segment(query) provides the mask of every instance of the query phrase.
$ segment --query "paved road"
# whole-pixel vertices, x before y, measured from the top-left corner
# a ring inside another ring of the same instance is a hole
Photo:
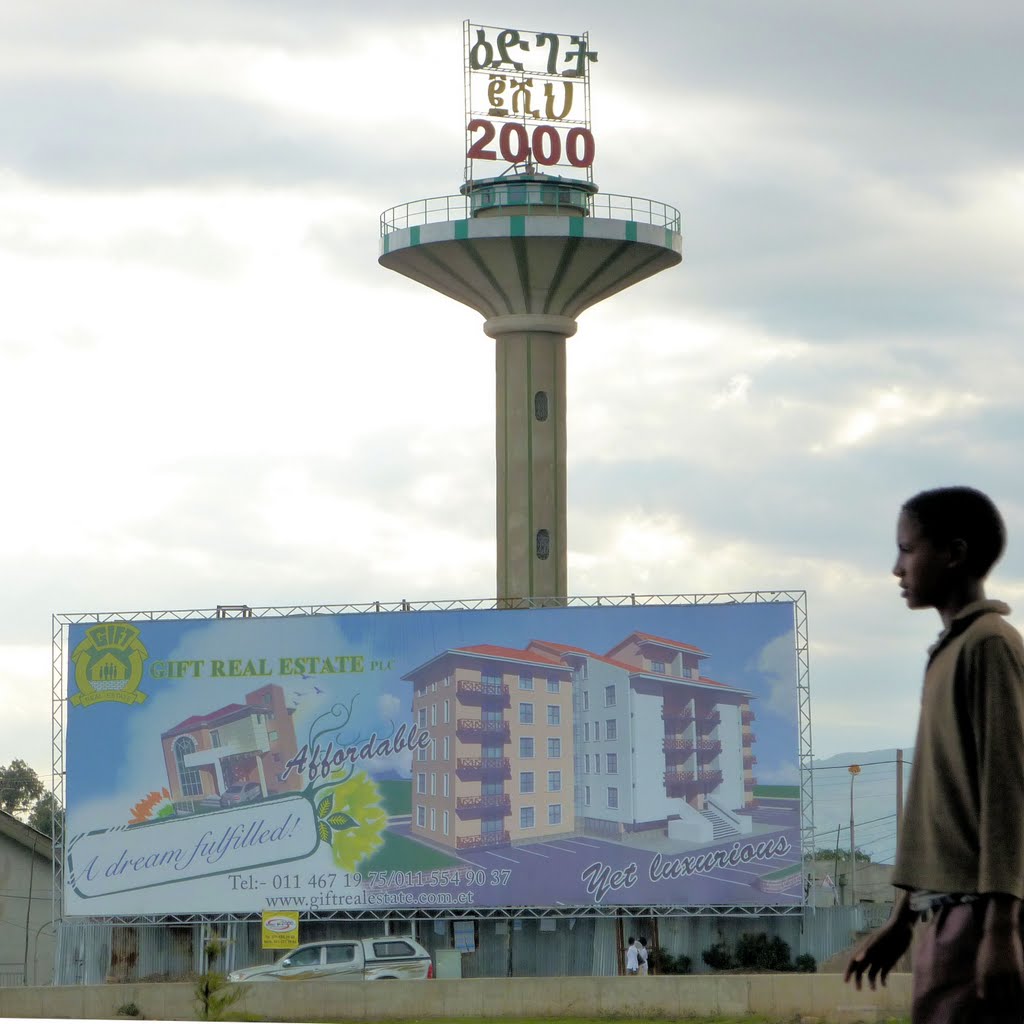
[[[460,852],[463,863],[486,870],[490,879],[495,871],[510,870],[508,884],[477,889],[476,906],[513,906],[590,905],[598,895],[587,891],[586,868],[598,864],[591,876],[612,883],[600,901],[606,904],[730,904],[753,905],[799,902],[801,894],[799,877],[784,891],[770,894],[756,887],[760,877],[787,866],[799,867],[799,830],[792,826],[740,839],[732,839],[695,850],[678,851],[662,855],[662,864],[669,867],[683,857],[694,857],[719,849],[730,852],[736,842],[757,844],[784,836],[790,848],[786,854],[683,877],[651,880],[648,872],[655,855],[649,851],[585,836],[575,836],[521,846]],[[401,826],[393,830],[416,838]]]

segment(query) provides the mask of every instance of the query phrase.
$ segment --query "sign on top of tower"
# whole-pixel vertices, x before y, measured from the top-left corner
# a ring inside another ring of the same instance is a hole
[[[560,34],[472,24],[468,20],[464,24],[466,147],[466,182],[510,172],[556,174],[591,180],[595,148],[590,122],[590,65],[597,61],[597,52],[590,49],[589,34]]]

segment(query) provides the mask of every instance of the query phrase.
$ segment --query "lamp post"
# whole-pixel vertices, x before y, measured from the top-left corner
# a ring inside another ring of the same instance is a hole
[[[859,764],[851,764],[848,769],[851,778],[850,791],[850,851],[851,905],[856,906],[856,857],[855,834],[854,793],[854,780],[861,770]]]

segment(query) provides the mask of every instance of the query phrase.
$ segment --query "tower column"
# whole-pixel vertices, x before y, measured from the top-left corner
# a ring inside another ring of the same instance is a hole
[[[564,598],[567,592],[566,493],[566,381],[565,340],[576,332],[575,320],[563,316],[520,314],[492,318],[485,322],[484,331],[496,341],[497,595],[500,605],[515,607],[527,598]]]
[[[564,605],[568,591],[566,520],[566,399],[565,340],[576,333],[576,317],[595,304],[681,261],[682,242],[677,209],[634,197],[601,195],[593,182],[531,172],[465,182],[461,201],[449,196],[394,208],[382,214],[381,264],[476,310],[485,318],[484,330],[496,346],[497,598],[499,608],[522,607],[526,601]]]

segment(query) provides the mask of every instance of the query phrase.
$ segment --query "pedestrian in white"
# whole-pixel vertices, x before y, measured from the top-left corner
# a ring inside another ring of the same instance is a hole
[[[641,936],[638,941],[638,974],[645,977],[648,973],[648,954],[646,938]]]
[[[639,953],[635,938],[631,935],[628,940],[628,946],[626,952],[626,974],[629,976],[637,976],[639,969]]]

